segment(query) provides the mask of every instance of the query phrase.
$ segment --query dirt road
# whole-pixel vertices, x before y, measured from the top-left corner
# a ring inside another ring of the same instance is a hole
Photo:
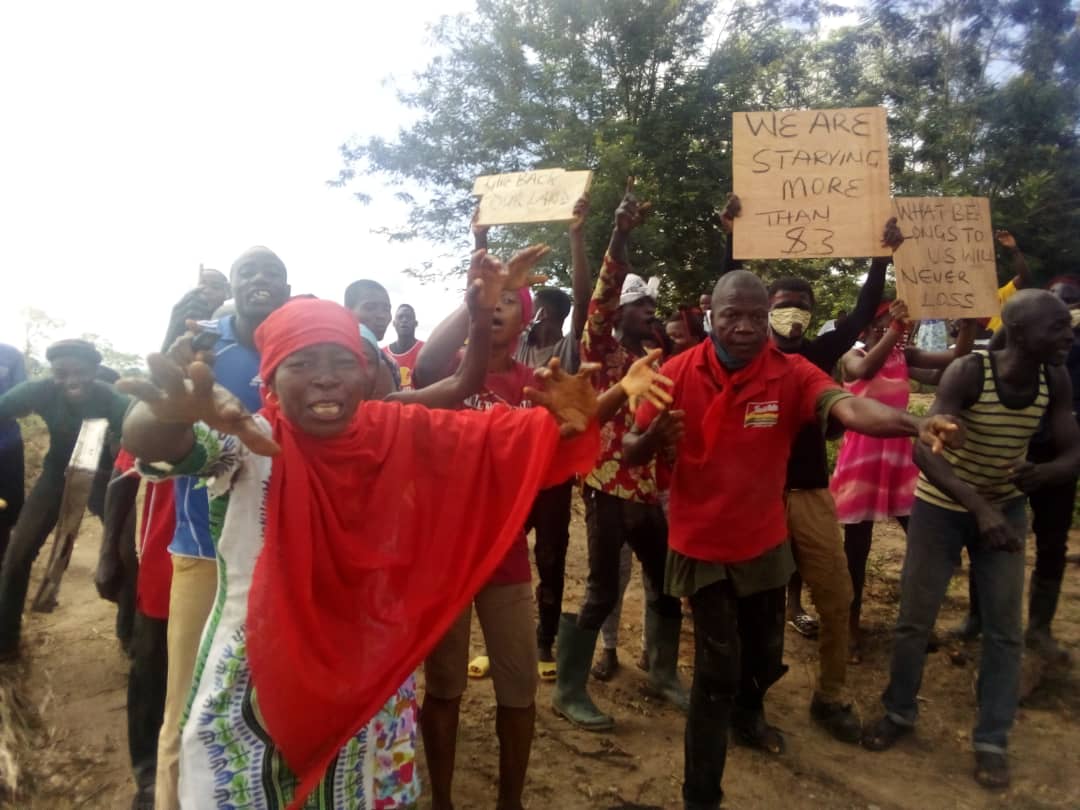
[[[816,658],[815,645],[788,630],[786,659],[791,672],[768,693],[768,716],[786,731],[789,752],[777,759],[736,747],[731,750],[725,779],[726,807],[737,808],[1033,808],[1080,807],[1080,771],[1076,766],[1080,740],[1080,680],[1076,671],[1046,681],[1021,711],[1012,740],[1014,787],[1001,797],[984,792],[971,781],[970,730],[974,714],[973,682],[978,648],[970,649],[967,663],[954,664],[946,650],[930,655],[922,695],[922,717],[917,735],[882,755],[834,742],[809,723],[808,710]],[[40,715],[19,755],[24,771],[20,795],[6,806],[31,809],[127,808],[133,793],[127,758],[124,708],[127,664],[113,636],[114,607],[97,599],[91,580],[101,528],[96,520],[88,519],[54,614],[27,616],[28,662],[0,668],[0,682],[15,687],[27,716]],[[680,807],[683,718],[641,695],[643,676],[632,664],[640,649],[641,593],[636,571],[624,613],[621,639],[623,670],[610,684],[591,684],[595,699],[618,716],[617,732],[605,736],[576,731],[549,712],[550,686],[541,686],[536,738],[526,801],[532,809],[642,810]],[[853,696],[864,718],[877,714],[877,698],[885,682],[890,628],[894,616],[903,541],[897,528],[879,525],[870,564],[865,662],[851,671]],[[491,683],[472,683],[464,701],[456,789],[458,808],[492,808],[497,767]],[[1070,566],[1056,630],[1075,652],[1080,649],[1080,569]],[[584,529],[577,515],[573,531],[566,606],[578,605],[585,585]],[[955,625],[964,603],[965,580],[956,578],[940,626]],[[692,638],[684,626],[682,673],[689,679]],[[480,633],[474,629],[474,649],[480,650]]]

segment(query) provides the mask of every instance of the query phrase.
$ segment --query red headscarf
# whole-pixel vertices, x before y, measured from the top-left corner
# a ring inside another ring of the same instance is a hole
[[[299,808],[342,746],[365,725],[423,660],[494,571],[519,534],[538,490],[590,470],[600,449],[596,426],[579,439],[560,443],[556,421],[544,410],[440,411],[381,402],[365,402],[342,435],[321,439],[305,434],[285,419],[277,405],[269,402],[263,411],[283,452],[274,458],[269,487],[264,546],[253,575],[247,618],[248,651],[258,706],[270,736],[300,780],[291,808]],[[272,314],[255,333],[265,382],[287,355],[309,345],[333,341],[360,353],[359,333],[351,314],[335,303],[310,300],[291,303]]]

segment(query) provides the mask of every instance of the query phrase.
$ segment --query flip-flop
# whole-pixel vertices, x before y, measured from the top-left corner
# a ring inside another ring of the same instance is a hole
[[[556,662],[552,661],[538,661],[537,668],[538,675],[540,680],[546,682],[553,682],[557,680],[557,671]]]
[[[467,672],[469,678],[476,679],[483,679],[489,674],[490,668],[490,662],[488,656],[482,654],[469,662]]]
[[[805,613],[801,613],[786,622],[801,635],[809,639],[813,639],[817,638],[819,631],[819,624],[818,620]]]

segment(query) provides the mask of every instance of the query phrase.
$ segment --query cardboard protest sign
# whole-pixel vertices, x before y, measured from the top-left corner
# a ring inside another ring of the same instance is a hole
[[[912,319],[932,319],[989,317],[999,313],[994,241],[988,199],[969,197],[895,198],[895,215],[905,240],[893,258],[898,297],[906,302]]]
[[[888,255],[890,250],[881,246],[881,237],[891,210],[885,109],[879,108],[766,112],[736,112],[733,118],[733,187],[743,206],[734,231],[734,254],[737,259],[857,257]]]
[[[478,225],[491,225],[572,220],[574,203],[589,189],[592,175],[590,171],[566,171],[562,168],[477,177],[474,183],[473,194],[480,196]]]

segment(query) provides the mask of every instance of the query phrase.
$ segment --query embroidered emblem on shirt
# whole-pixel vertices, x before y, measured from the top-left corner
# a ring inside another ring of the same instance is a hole
[[[770,401],[766,402],[748,402],[744,420],[744,427],[752,427],[757,428],[772,427],[777,425],[780,411],[778,401]]]

